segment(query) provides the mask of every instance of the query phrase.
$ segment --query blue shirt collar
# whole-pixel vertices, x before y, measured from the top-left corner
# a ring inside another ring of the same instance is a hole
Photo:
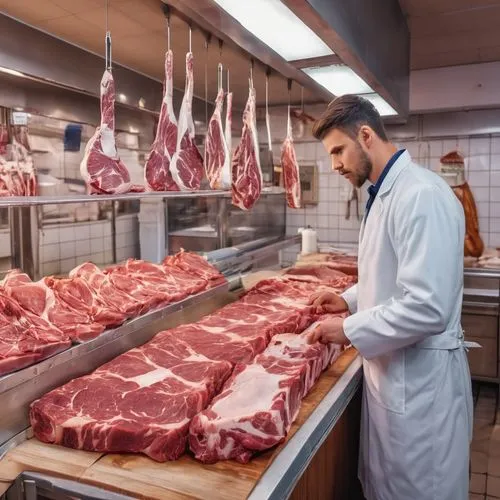
[[[400,149],[391,157],[375,184],[368,187],[369,198],[366,207],[366,211],[365,218],[367,217],[371,207],[382,184],[389,171],[394,164],[405,150],[406,149]]]

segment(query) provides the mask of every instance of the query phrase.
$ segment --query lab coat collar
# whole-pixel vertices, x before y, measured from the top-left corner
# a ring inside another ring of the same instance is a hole
[[[380,198],[389,192],[393,186],[396,179],[399,175],[412,161],[411,156],[406,149],[399,157],[389,171],[386,176],[379,190],[378,195]]]

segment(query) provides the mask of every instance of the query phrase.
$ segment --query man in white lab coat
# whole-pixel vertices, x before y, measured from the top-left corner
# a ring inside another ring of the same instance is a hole
[[[352,313],[348,318],[325,321],[310,336],[309,341],[351,344],[362,354],[364,375],[359,473],[366,500],[464,500],[468,499],[469,449],[472,431],[472,400],[470,376],[460,323],[463,286],[464,214],[461,205],[447,184],[436,174],[415,164],[406,150],[398,150],[387,138],[380,116],[370,102],[357,96],[343,96],[334,100],[314,126],[313,135],[322,142],[332,159],[332,168],[358,188],[370,181],[369,199],[360,231],[358,261],[359,283],[340,296],[327,293],[314,294],[310,303],[324,306],[332,312],[348,309]]]

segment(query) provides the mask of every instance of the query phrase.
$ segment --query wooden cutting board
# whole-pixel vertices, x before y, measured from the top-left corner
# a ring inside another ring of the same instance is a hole
[[[7,483],[12,482],[16,479],[18,475],[25,471],[33,471],[37,472],[48,473],[52,475],[75,479],[79,478],[85,471],[103,455],[102,453],[90,452],[75,450],[54,445],[48,445],[35,439],[31,439],[22,443],[8,452],[4,458],[0,461],[0,481]]]
[[[33,471],[80,481],[137,498],[183,500],[214,498],[222,500],[239,500],[246,499],[267,468],[282,449],[284,444],[257,457],[247,464],[240,464],[234,461],[222,461],[213,465],[203,465],[187,454],[174,462],[159,463],[141,455],[125,454],[104,455],[99,453],[87,452],[42,443],[36,439],[32,439],[9,451],[4,459],[0,461],[0,488],[7,486],[23,471]],[[291,438],[310,415],[348,367],[357,356],[357,351],[351,347],[324,373],[302,403],[300,412],[289,433],[287,440]]]
[[[187,455],[175,462],[159,463],[142,456],[124,455],[106,455],[90,466],[81,477],[82,481],[137,498],[184,500],[215,498],[219,500],[241,500],[247,498],[265,471],[283,448],[284,444],[255,458],[248,464],[240,464],[234,461],[222,461],[212,465],[204,465]],[[300,412],[289,433],[287,440],[290,439],[311,414],[356,357],[358,352],[351,348],[344,353],[329,369],[324,372],[314,387],[302,403]]]

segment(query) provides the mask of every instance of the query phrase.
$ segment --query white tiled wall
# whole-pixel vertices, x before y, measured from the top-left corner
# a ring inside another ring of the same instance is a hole
[[[500,247],[500,137],[473,137],[447,140],[437,139],[426,141],[409,141],[397,143],[398,147],[406,147],[414,160],[422,165],[435,170],[439,167],[440,157],[449,152],[458,149],[466,158],[466,178],[470,185],[478,208],[480,232],[486,247]],[[296,210],[287,209],[287,235],[297,234],[298,228],[309,225],[317,230],[319,242],[338,243],[356,243],[358,238],[360,223],[354,216],[354,205],[351,203],[351,216],[349,220],[345,219],[346,209],[346,197],[351,183],[330,170],[330,161],[321,143],[312,141],[305,143],[296,143],[296,151],[299,161],[316,162],[319,172],[319,205]],[[359,213],[362,218],[368,197],[366,188],[368,184],[360,189]],[[284,252],[283,257],[287,263],[295,260],[297,249],[293,248]]]
[[[83,262],[90,261],[100,266],[111,264],[113,260],[112,250],[111,227],[110,221],[105,220],[86,223],[64,224],[45,227],[40,236],[40,271],[43,276],[55,274],[64,274]],[[138,220],[135,214],[118,216],[116,223],[117,260],[120,261],[130,257],[137,257]]]

